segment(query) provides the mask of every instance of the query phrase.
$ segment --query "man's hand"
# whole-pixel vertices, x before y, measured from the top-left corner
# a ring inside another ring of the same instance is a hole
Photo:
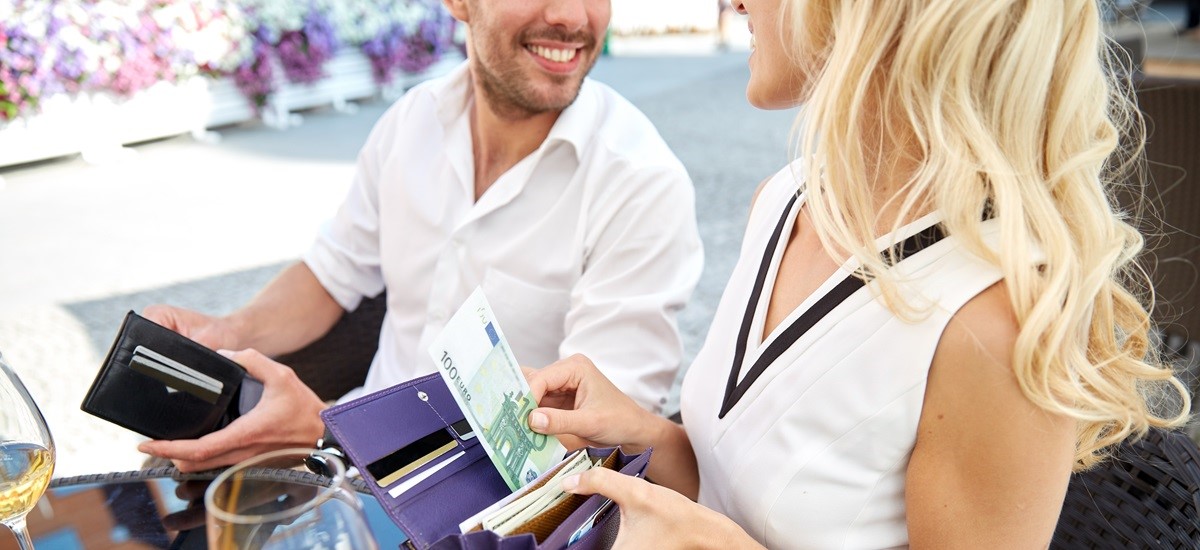
[[[175,494],[178,499],[189,504],[184,510],[162,516],[163,527],[169,531],[184,531],[192,529],[203,529],[205,525],[206,515],[204,504],[204,493],[213,480],[185,480],[179,482],[175,490]]]
[[[562,485],[567,492],[586,495],[601,494],[611,499],[620,507],[620,528],[613,548],[623,550],[633,548],[762,548],[744,530],[729,518],[707,508],[670,489],[649,483],[645,480],[603,468],[595,468],[563,480]]]
[[[211,349],[240,349],[236,331],[226,319],[207,315],[190,310],[167,305],[151,305],[143,310],[142,316],[156,323],[181,334]]]
[[[224,350],[218,351],[243,366],[251,376],[263,382],[264,388],[261,400],[251,411],[237,419],[224,428],[195,440],[147,441],[138,446],[139,451],[155,456],[170,459],[181,472],[200,471],[233,464],[271,450],[292,447],[311,447],[324,432],[324,426],[318,414],[325,408],[325,403],[296,377],[292,370],[254,350],[246,350],[235,353]]]

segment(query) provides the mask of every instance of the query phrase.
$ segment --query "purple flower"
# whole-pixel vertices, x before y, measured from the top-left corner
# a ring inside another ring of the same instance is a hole
[[[404,35],[400,27],[392,27],[386,31],[368,40],[361,45],[361,50],[371,62],[374,79],[381,85],[391,81],[395,71],[400,65],[400,53],[405,47],[403,41]]]
[[[299,83],[312,83],[324,78],[323,65],[334,56],[339,45],[333,27],[325,16],[315,11],[310,11],[302,28],[297,31],[288,31],[283,33],[277,46],[277,51],[285,76],[291,81]]]
[[[3,90],[0,94],[0,116],[8,120],[25,113],[34,111],[45,91],[53,80],[52,71],[41,61],[45,59],[45,41],[31,34],[22,24],[9,24],[3,31],[5,48],[0,49],[0,86]]]
[[[142,0],[132,3],[121,0],[0,0],[13,3],[19,16],[0,21],[0,122],[35,113],[42,99],[49,94],[105,91],[128,97],[162,80],[171,81],[193,73],[220,74],[238,61],[231,57],[208,68],[196,64],[213,62],[225,45],[187,37],[169,20],[190,15],[159,11],[179,9],[180,0]],[[251,42],[252,57],[228,73],[257,108],[263,106],[279,82],[275,63],[290,82],[313,83],[325,77],[323,68],[341,47],[334,27],[327,14],[318,11],[309,0],[302,0],[298,9],[308,8],[301,27],[265,40],[266,26],[252,20],[249,26],[258,28],[249,39],[242,33],[240,17],[247,12],[235,8],[237,0],[187,0],[196,26],[209,37],[229,42],[227,50],[240,58],[244,39]],[[392,27],[360,46],[371,61],[374,75],[379,82],[390,82],[396,70],[420,72],[436,61],[451,43],[454,22],[433,0],[406,0],[414,2],[430,2],[429,18],[415,27]]]
[[[399,60],[400,68],[411,73],[419,72],[425,70],[439,59],[448,41],[445,35],[446,25],[438,18],[431,18],[420,21],[416,32],[405,37],[405,46]]]
[[[233,76],[236,85],[250,100],[256,112],[264,106],[269,95],[275,91],[275,80],[270,58],[271,52],[271,47],[256,34],[254,41],[254,53],[250,60],[238,67],[234,72]]]
[[[438,60],[451,42],[455,21],[443,10],[438,10],[438,15],[422,21],[413,33],[406,33],[402,27],[395,26],[362,44],[361,49],[371,62],[374,76],[377,82],[381,84],[391,82],[396,68],[411,73],[422,72]]]

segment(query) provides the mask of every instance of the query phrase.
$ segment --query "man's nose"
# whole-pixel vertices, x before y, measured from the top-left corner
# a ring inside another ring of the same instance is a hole
[[[571,32],[579,31],[587,25],[588,19],[586,4],[589,0],[552,0],[549,4],[546,11],[546,21],[549,25],[562,27]]]

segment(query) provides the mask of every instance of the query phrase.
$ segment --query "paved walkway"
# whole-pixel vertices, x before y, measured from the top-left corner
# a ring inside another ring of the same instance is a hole
[[[304,251],[321,221],[332,213],[348,187],[356,151],[388,104],[365,101],[354,115],[321,110],[305,113],[303,125],[279,132],[253,123],[221,129],[220,143],[204,143],[185,136],[135,146],[125,158],[103,165],[90,165],[75,157],[0,171],[7,185],[0,189],[0,247],[4,260],[0,275],[0,349],[30,387],[48,419],[60,451],[56,476],[137,468],[143,457],[133,449],[141,437],[78,411],[79,406],[126,312],[163,302],[224,314],[248,299],[282,267]],[[702,232],[709,255],[704,280],[683,320],[689,356],[696,352],[736,255],[749,200],[757,183],[784,163],[792,112],[758,112],[747,105],[743,93],[748,75],[745,52],[715,53],[710,38],[622,42],[619,56],[602,59],[592,76],[617,88],[647,113],[690,170],[697,187]]]

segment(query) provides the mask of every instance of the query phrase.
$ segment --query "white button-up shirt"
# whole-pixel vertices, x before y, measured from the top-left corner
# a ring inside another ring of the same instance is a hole
[[[538,368],[576,352],[588,355],[613,382],[643,406],[659,412],[683,356],[675,316],[689,298],[702,270],[703,257],[694,215],[694,192],[685,170],[643,114],[605,85],[586,79],[575,102],[561,114],[541,146],[506,172],[475,202],[470,112],[474,103],[469,71],[465,64],[447,76],[423,83],[408,92],[377,123],[359,156],[356,175],[344,204],[322,230],[304,260],[324,287],[346,310],[353,310],[363,298],[387,289],[387,307],[378,350],[362,391],[375,391],[436,370],[427,348],[475,287],[481,285],[519,363]]]

